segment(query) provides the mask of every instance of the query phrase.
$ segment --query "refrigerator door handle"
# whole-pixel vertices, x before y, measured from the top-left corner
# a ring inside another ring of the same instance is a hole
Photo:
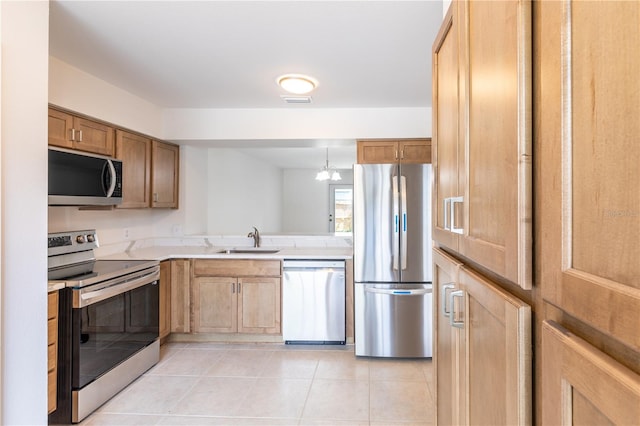
[[[407,202],[407,197],[406,176],[400,176],[401,192],[400,194],[401,198],[402,229],[401,242],[402,240],[401,261],[401,269],[404,270],[407,268]]]
[[[395,229],[393,241],[393,270],[398,270],[399,266],[399,203],[398,176],[393,175],[392,178],[393,204],[394,224],[394,229]]]

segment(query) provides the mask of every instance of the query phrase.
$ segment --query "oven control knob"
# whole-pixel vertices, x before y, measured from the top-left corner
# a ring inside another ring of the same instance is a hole
[[[76,239],[76,241],[78,244],[82,244],[85,243],[85,236],[83,235],[78,235]]]
[[[87,242],[91,243],[95,241],[95,238],[93,234],[88,234],[86,238]]]

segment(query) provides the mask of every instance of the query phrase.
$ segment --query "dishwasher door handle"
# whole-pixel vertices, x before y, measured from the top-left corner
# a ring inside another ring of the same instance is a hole
[[[391,289],[369,288],[365,288],[365,292],[389,295],[400,296],[412,296],[423,295],[432,293],[432,289]]]

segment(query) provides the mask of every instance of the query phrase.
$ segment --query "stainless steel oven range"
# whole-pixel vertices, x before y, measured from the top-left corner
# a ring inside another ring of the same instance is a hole
[[[134,261],[96,260],[93,251],[98,245],[95,229],[52,234],[48,235],[48,282],[64,283],[65,287],[60,290],[58,344],[58,386],[57,409],[49,415],[49,424],[66,424],[79,422],[159,361],[159,265],[157,261],[138,260]]]

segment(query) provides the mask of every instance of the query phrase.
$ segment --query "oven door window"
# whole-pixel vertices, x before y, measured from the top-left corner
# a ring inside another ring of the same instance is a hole
[[[159,331],[159,296],[157,281],[82,308],[73,309],[73,358],[78,360],[73,369],[73,388],[80,389],[157,339]]]

